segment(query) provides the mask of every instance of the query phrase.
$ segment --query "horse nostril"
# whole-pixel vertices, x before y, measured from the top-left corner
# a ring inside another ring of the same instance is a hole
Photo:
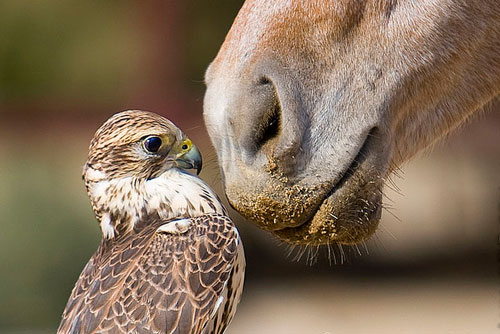
[[[266,114],[264,116],[260,125],[257,130],[255,141],[258,150],[264,146],[264,145],[272,139],[278,137],[280,132],[281,122],[281,110],[277,101],[270,111]]]
[[[270,84],[270,80],[266,77],[264,76],[259,79],[259,84],[261,85],[265,85]]]

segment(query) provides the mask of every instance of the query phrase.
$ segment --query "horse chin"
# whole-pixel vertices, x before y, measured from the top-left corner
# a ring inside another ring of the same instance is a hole
[[[278,238],[290,244],[309,245],[338,244],[355,244],[367,240],[376,231],[381,216],[382,200],[382,190],[383,183],[377,179],[367,179],[361,175],[355,174],[340,188],[329,194],[317,208],[312,217],[302,225],[272,231]]]

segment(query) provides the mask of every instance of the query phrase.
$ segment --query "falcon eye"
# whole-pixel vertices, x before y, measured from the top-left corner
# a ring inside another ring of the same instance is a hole
[[[160,137],[154,136],[150,136],[145,139],[143,143],[145,150],[151,153],[157,153],[160,148],[162,145],[162,140]]]
[[[189,149],[188,148],[188,146],[189,145],[186,144],[182,145],[182,149],[185,150]]]

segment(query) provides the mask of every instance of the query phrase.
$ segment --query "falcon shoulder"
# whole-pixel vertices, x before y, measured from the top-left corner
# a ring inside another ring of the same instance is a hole
[[[241,294],[243,275],[237,274],[243,272],[244,258],[238,233],[234,225],[228,217],[217,214],[211,214],[191,219],[193,225],[183,234],[159,233],[158,228],[167,223],[158,219],[147,223],[143,229],[136,233],[130,233],[114,240],[103,241],[80,275],[63,314],[63,319],[58,330],[58,334],[125,333],[188,333],[192,334],[218,333],[223,330],[220,323],[228,323],[234,312],[231,304],[237,305],[239,295],[234,291],[236,286]]]

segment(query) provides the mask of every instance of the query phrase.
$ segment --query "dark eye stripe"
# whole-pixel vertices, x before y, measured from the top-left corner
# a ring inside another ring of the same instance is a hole
[[[162,140],[160,137],[154,136],[150,136],[144,140],[144,147],[146,150],[147,151],[151,153],[157,153],[160,148],[162,144]]]

